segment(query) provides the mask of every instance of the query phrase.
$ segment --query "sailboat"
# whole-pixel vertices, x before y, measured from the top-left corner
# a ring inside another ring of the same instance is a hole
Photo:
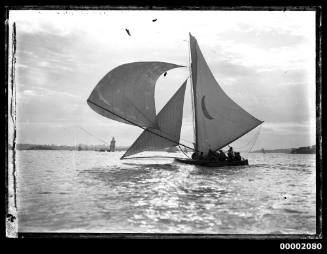
[[[138,126],[144,130],[120,159],[124,159],[141,152],[158,150],[171,147],[182,146],[199,154],[207,155],[211,151],[216,151],[228,145],[258,126],[263,123],[243,109],[226,94],[215,79],[205,60],[195,37],[189,34],[190,40],[191,63],[189,67],[190,77],[186,79],[160,112],[156,116],[155,100],[154,96],[156,82],[161,75],[173,69],[187,67],[171,63],[154,61],[148,62],[134,62],[121,65],[108,72],[99,82],[93,90],[87,100],[88,105],[96,112],[103,116],[122,123]],[[193,119],[195,143],[193,147],[180,143],[180,136],[182,124],[185,91],[188,79],[191,86]],[[202,159],[180,158],[175,158],[176,162],[198,165],[219,167],[233,165],[248,165],[248,160],[243,159],[235,161],[210,161]]]

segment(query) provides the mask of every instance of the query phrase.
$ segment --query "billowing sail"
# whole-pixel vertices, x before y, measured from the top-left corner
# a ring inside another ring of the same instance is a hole
[[[195,132],[196,145],[195,149],[206,154],[209,149],[214,150],[224,147],[248,132],[262,123],[263,122],[257,119],[247,112],[236,103],[224,92],[215,79],[206,62],[202,54],[195,38],[190,33],[190,41],[192,65],[192,85],[194,97]]]
[[[145,151],[155,150],[175,146],[179,144],[182,123],[183,109],[186,81],[183,84],[174,95],[163,108],[159,113],[156,118],[155,124],[151,127],[147,128],[138,138],[134,143],[123,156],[122,158],[138,153]]]
[[[148,127],[154,124],[156,113],[154,95],[155,97],[155,84],[160,75],[173,68],[183,67],[183,66],[162,62],[135,62],[121,65],[112,70],[103,77],[92,92],[87,101],[89,106],[96,112],[111,119],[125,123],[137,125],[143,127]]]

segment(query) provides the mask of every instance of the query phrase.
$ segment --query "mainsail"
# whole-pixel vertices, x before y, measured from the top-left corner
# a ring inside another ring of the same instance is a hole
[[[121,158],[145,151],[149,151],[175,146],[179,144],[181,128],[182,124],[183,108],[185,91],[186,85],[187,79],[183,84],[158,114],[155,120],[155,124],[144,131]]]
[[[236,103],[224,92],[215,79],[206,62],[202,54],[195,38],[190,33],[190,41],[191,57],[192,61],[191,65],[192,73],[192,87],[194,96],[195,134],[195,149],[200,152],[207,154],[209,150],[217,150],[227,145],[242,136],[262,123],[262,122],[251,115]]]
[[[163,62],[135,62],[121,65],[112,70],[103,77],[92,92],[87,101],[90,107],[96,112],[101,115],[117,121],[129,124],[133,124],[144,127],[149,127],[154,125],[156,114],[154,95],[156,82],[160,75],[173,68],[183,67],[184,66]]]

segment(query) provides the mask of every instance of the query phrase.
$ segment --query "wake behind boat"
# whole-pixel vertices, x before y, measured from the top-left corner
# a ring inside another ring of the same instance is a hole
[[[233,153],[225,161],[215,155],[216,151],[220,150],[263,123],[247,112],[230,98],[223,90],[215,79],[206,62],[195,38],[190,33],[190,42],[191,62],[189,66],[192,97],[192,106],[195,138],[194,147],[190,147],[180,143],[180,136],[182,123],[184,98],[188,78],[156,116],[154,93],[156,82],[161,75],[172,69],[186,66],[162,62],[136,62],[120,65],[105,75],[95,87],[87,101],[89,106],[98,114],[116,121],[137,126],[143,129],[143,132],[121,158],[122,159],[132,155],[146,151],[150,151],[172,147],[181,146],[194,151],[192,158],[184,159],[179,157],[175,161],[190,164],[218,167],[225,166],[248,165],[248,161]]]

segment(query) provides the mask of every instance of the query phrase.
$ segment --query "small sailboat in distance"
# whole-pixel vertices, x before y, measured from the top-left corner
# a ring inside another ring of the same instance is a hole
[[[195,38],[190,33],[190,49],[191,53],[190,74],[190,80],[192,95],[192,105],[195,137],[194,148],[180,143],[180,137],[182,122],[185,91],[188,78],[156,116],[154,93],[156,82],[161,75],[172,69],[186,66],[163,62],[134,62],[121,65],[112,70],[103,77],[92,92],[87,101],[88,105],[96,112],[103,116],[120,122],[137,126],[144,130],[137,139],[121,158],[122,159],[144,151],[151,151],[171,147],[182,146],[199,154],[204,154],[203,158],[175,158],[176,161],[189,164],[217,167],[235,165],[247,165],[249,161],[242,158],[235,160],[207,160],[207,155],[228,145],[258,126],[263,122],[248,113],[227,95],[216,81],[205,60]]]

